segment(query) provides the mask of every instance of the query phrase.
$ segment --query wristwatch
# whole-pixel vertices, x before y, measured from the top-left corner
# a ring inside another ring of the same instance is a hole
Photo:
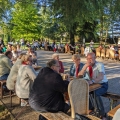
[[[92,80],[93,83],[96,83],[94,82],[96,81]]]

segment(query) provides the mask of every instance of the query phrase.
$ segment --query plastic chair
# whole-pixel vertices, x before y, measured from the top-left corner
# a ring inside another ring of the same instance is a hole
[[[68,92],[70,100],[71,108],[71,117],[74,118],[75,118],[75,113],[77,113],[81,115],[84,115],[89,118],[93,120],[100,120],[100,119],[94,116],[90,115],[89,114],[89,108],[88,110],[89,106],[89,86],[86,80],[82,79],[74,79],[76,80],[72,80],[69,84],[68,88]]]

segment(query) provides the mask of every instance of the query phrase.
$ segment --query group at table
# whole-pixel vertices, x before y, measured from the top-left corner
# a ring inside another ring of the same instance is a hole
[[[55,112],[62,111],[66,113],[70,107],[65,101],[63,93],[67,92],[70,80],[63,80],[61,74],[62,73],[64,73],[64,68],[63,64],[59,59],[59,55],[55,53],[55,54],[52,55],[52,59],[47,62],[47,66],[41,69],[39,73],[37,74],[31,63],[34,62],[35,65],[38,65],[35,52],[30,48],[27,53],[28,54],[20,54],[13,66],[10,66],[9,70],[10,72],[7,79],[7,88],[10,90],[15,90],[18,97],[23,99],[23,103],[25,102],[24,99],[29,99],[29,103],[32,108],[38,111],[44,112],[48,111],[51,112]],[[77,53],[72,56],[73,64],[71,65],[69,75],[67,74],[68,78],[72,76],[73,80],[77,78],[82,78],[88,81],[91,87],[92,85],[91,84],[99,83],[100,86],[93,90],[95,93],[96,98],[99,99],[100,107],[101,107],[100,111],[100,115],[104,118],[105,113],[101,98],[99,97],[102,95],[107,92],[108,86],[108,81],[105,74],[104,65],[101,63],[96,61],[95,58],[95,54],[93,53],[88,53],[87,57],[87,61],[85,65],[80,61],[80,57]],[[88,109],[93,109],[94,107],[90,102],[90,108]],[[24,106],[24,104],[21,105]]]
[[[64,99],[64,97],[63,93],[67,92],[70,79],[63,80],[61,75],[59,74],[60,72],[60,68],[64,68],[65,67],[61,67],[59,63],[59,55],[55,54],[52,56],[54,56],[52,60],[48,61],[47,66],[42,69],[41,70],[38,75],[34,81],[32,88],[30,92],[29,99],[29,103],[32,108],[38,111],[43,112],[49,111],[50,112],[56,112],[60,111],[67,112],[70,108],[69,103],[68,105]],[[71,67],[70,68],[70,72],[69,76],[72,76],[73,80],[82,76],[83,76],[83,79],[86,79],[90,85],[90,86],[94,86],[90,84],[100,83],[99,84],[99,85],[91,91],[94,91],[95,93],[96,98],[99,99],[100,107],[101,107],[100,111],[100,115],[103,119],[104,120],[104,117],[105,113],[101,98],[99,97],[103,94],[106,93],[106,92],[108,88],[108,82],[105,73],[103,64],[96,61],[94,53],[89,53],[87,57],[87,62],[84,66],[84,64],[80,62],[80,57],[78,54],[74,54],[72,57],[73,63]],[[90,108],[91,109],[93,109],[94,105],[93,107],[91,103]]]

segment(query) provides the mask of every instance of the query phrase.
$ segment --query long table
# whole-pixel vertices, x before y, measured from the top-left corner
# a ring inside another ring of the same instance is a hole
[[[102,85],[98,83],[94,83],[94,84],[89,85],[89,92],[91,92],[96,90],[102,87]]]

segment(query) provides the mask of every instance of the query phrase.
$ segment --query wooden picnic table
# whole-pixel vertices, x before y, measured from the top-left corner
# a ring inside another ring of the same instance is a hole
[[[92,92],[93,90],[93,92],[98,89],[102,87],[102,85],[98,83],[94,83],[94,84],[89,85],[89,92]],[[67,91],[66,93],[64,93],[65,100],[69,100],[69,96]],[[70,78],[70,81],[74,79],[74,77],[70,76],[69,80]]]
[[[41,68],[43,67],[41,66],[33,66],[33,67],[36,71],[40,69]]]
[[[120,105],[117,106],[111,110],[107,113],[108,116],[113,117],[116,112],[120,107]]]
[[[102,85],[98,83],[94,83],[94,84],[89,85],[89,92],[95,91],[96,90],[102,87]],[[73,80],[74,79],[71,75],[70,78],[70,80]]]
[[[102,87],[102,85],[98,83],[94,83],[94,84],[89,85],[89,92],[91,92],[96,90]]]

